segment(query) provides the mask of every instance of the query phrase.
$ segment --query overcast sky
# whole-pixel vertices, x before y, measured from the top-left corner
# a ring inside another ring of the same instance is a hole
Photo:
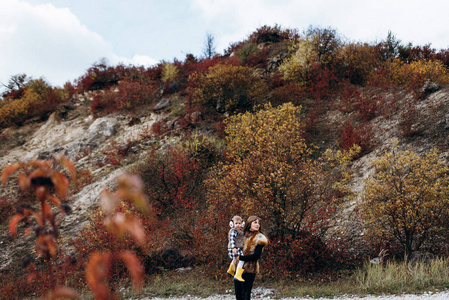
[[[72,82],[83,74],[96,61],[106,58],[111,66],[119,63],[148,66],[161,61],[184,60],[186,54],[202,55],[207,33],[213,34],[217,52],[221,53],[232,43],[243,40],[256,29],[264,25],[279,25],[285,28],[296,28],[301,32],[311,25],[323,28],[331,27],[348,40],[358,42],[373,42],[385,39],[389,30],[404,43],[423,45],[430,43],[436,49],[449,48],[449,0],[443,0],[244,0],[75,0],[0,0],[0,82],[6,84],[12,75],[23,73],[34,78],[44,77],[53,86],[61,86],[68,81]]]

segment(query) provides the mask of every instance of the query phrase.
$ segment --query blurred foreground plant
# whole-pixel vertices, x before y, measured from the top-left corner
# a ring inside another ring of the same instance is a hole
[[[150,215],[150,211],[147,198],[143,191],[143,184],[139,177],[130,175],[123,175],[117,178],[118,187],[115,192],[111,192],[107,189],[103,190],[100,196],[101,207],[104,214],[103,222],[107,229],[113,234],[119,238],[124,238],[127,233],[134,238],[142,248],[146,249],[147,237],[140,218],[134,215],[126,215],[121,212],[116,212],[120,202],[126,200],[130,201],[146,215]],[[141,264],[136,254],[129,250],[123,250],[113,249],[109,251],[97,252],[93,253],[86,265],[86,280],[96,299],[109,299],[118,297],[111,286],[108,286],[108,280],[117,262],[122,261],[128,270],[132,280],[135,290],[140,291],[142,286],[144,269]]]
[[[32,203],[21,204],[16,210],[16,214],[12,218],[9,224],[10,231],[13,236],[17,236],[17,228],[19,224],[23,224],[25,228],[25,235],[29,236],[31,232],[34,232],[36,237],[35,246],[35,253],[46,262],[49,281],[50,289],[45,297],[49,299],[56,299],[61,297],[74,299],[79,297],[73,289],[63,286],[56,286],[52,261],[56,259],[58,246],[56,240],[58,236],[58,225],[55,214],[52,209],[52,206],[57,207],[61,213],[68,213],[72,210],[65,201],[69,192],[69,180],[66,175],[61,169],[61,165],[68,172],[72,180],[76,180],[76,173],[74,164],[64,156],[58,156],[51,160],[32,160],[27,163],[20,162],[7,166],[3,171],[1,177],[2,184],[5,185],[9,178],[17,171],[21,171],[18,175],[18,181],[19,185],[22,190],[27,190],[31,189],[34,193],[40,209],[36,209]],[[28,282],[32,281],[38,274],[33,270],[28,276]]]

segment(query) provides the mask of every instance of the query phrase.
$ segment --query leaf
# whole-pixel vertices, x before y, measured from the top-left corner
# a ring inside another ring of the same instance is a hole
[[[60,208],[60,205],[61,203],[59,198],[54,196],[49,196],[48,198],[47,196],[47,201],[48,201],[53,204],[57,207]]]
[[[33,179],[40,179],[40,177],[48,177],[50,171],[41,169],[35,169],[29,176],[29,177],[32,183],[33,181]],[[38,185],[43,185],[39,183],[38,183]],[[36,182],[35,180],[34,182]]]
[[[145,247],[146,243],[146,235],[141,222],[139,218],[132,216],[127,216],[125,223],[123,224],[124,228],[124,231],[130,234],[141,246]]]
[[[49,220],[49,221],[53,226],[54,220],[54,215],[53,213],[50,205],[44,202],[43,204],[42,202],[42,206],[43,214],[45,219]]]
[[[76,171],[74,163],[68,159],[63,155],[62,154],[59,158],[59,160],[60,162],[69,173],[72,181],[76,180]]]
[[[138,243],[144,247],[146,246],[146,235],[141,222],[140,219],[134,216],[126,216],[122,213],[118,213],[113,216],[109,218],[105,219],[105,225],[115,234],[122,239],[126,232],[131,235]]]
[[[17,214],[13,216],[9,224],[10,230],[12,235],[15,236],[16,234],[16,229],[17,225],[24,217],[24,215],[22,214]]]
[[[110,262],[112,257],[112,253],[97,253],[92,254],[92,255],[86,265],[86,280],[88,285],[90,289],[95,295],[95,299],[108,299],[109,293],[110,295],[109,289],[104,282],[104,280],[109,271],[111,265]]]
[[[100,197],[100,203],[101,207],[107,216],[113,214],[116,208],[118,203],[118,199],[112,194],[110,193],[109,189],[106,188],[101,192]]]
[[[130,251],[124,251],[119,254],[119,256],[124,262],[131,276],[135,290],[140,291],[142,287],[143,281],[143,268],[137,256]]]
[[[30,211],[30,213],[34,216],[40,227],[44,226],[44,220],[43,216],[39,213],[34,211]]]
[[[69,188],[69,182],[66,176],[63,174],[59,172],[56,172],[52,174],[51,179],[53,183],[55,186],[57,194],[62,198],[65,198],[68,192]]]
[[[46,199],[48,195],[48,191],[46,187],[44,186],[38,186],[35,191],[37,198],[41,201],[45,200]]]
[[[133,200],[133,197],[135,197],[135,195],[141,194],[143,190],[143,183],[139,176],[126,174],[122,175],[117,178],[118,186],[118,191],[117,191],[120,198],[125,199],[129,199]]]
[[[33,160],[32,159],[29,163],[28,161],[28,166],[29,166],[41,169],[50,169],[51,167],[52,161],[50,160],[46,160],[37,159]]]
[[[53,234],[44,234],[46,235],[39,234],[38,238],[36,239],[35,246],[35,250],[38,256],[44,257],[44,258],[50,255],[55,258],[57,247],[57,245]]]
[[[149,207],[149,203],[147,198],[143,192],[143,187],[144,189],[143,183],[140,177],[135,175],[122,175],[117,179],[119,188],[118,189],[117,194],[120,199],[127,199],[133,201],[137,208],[141,209],[144,214],[148,215],[150,211]]]
[[[27,189],[30,185],[30,179],[23,173],[21,173],[18,175],[19,185],[23,190]]]
[[[148,199],[146,195],[142,194],[138,194],[140,195],[137,195],[132,199],[137,208],[138,208],[146,215],[147,215],[151,212]]]
[[[3,185],[5,185],[9,177],[19,169],[23,167],[23,164],[21,163],[14,163],[16,164],[9,165],[3,169],[1,176],[1,180]]]

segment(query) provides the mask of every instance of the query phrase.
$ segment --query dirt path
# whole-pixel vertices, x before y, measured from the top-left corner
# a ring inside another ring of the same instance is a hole
[[[344,296],[336,298],[317,298],[320,300],[385,300],[449,300],[449,291],[443,291],[445,292],[431,293],[426,293],[419,295],[414,295],[406,294],[408,295],[390,296],[372,296],[360,297]],[[235,295],[215,295],[204,298],[189,296],[181,297],[159,298],[142,298],[148,300],[168,300],[166,299],[178,300],[235,300]],[[273,294],[274,290],[264,289],[259,287],[254,289],[252,298],[253,300],[270,299],[276,299]],[[295,297],[291,298],[283,298],[277,300],[311,300],[313,298],[304,297]],[[315,297],[313,299],[317,300]]]

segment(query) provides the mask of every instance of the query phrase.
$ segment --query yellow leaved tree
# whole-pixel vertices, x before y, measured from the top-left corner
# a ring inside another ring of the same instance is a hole
[[[208,200],[214,219],[220,222],[223,216],[231,216],[236,213],[244,216],[258,215],[264,219],[264,224],[268,225],[272,235],[280,237],[290,236],[294,239],[299,234],[302,227],[311,217],[311,213],[322,209],[322,215],[329,213],[330,203],[336,196],[331,192],[341,187],[333,184],[343,177],[343,172],[331,173],[337,171],[337,164],[327,170],[323,167],[322,161],[312,157],[313,149],[306,144],[302,121],[300,116],[301,108],[288,103],[277,108],[267,105],[262,109],[255,113],[238,114],[229,118],[226,123],[226,131],[229,150],[227,158],[212,171],[207,183],[209,187]],[[328,155],[326,162],[336,159],[337,155]],[[334,183],[330,178],[330,173],[334,178]],[[339,160],[344,156],[338,154]]]
[[[373,162],[375,173],[366,180],[360,207],[361,215],[367,226],[369,236],[395,240],[400,243],[406,253],[410,253],[418,250],[446,227],[445,221],[449,213],[449,185],[448,168],[439,162],[437,152],[434,148],[422,157],[410,149],[406,150],[400,150],[397,141],[393,141],[392,149],[388,151],[381,157]]]

